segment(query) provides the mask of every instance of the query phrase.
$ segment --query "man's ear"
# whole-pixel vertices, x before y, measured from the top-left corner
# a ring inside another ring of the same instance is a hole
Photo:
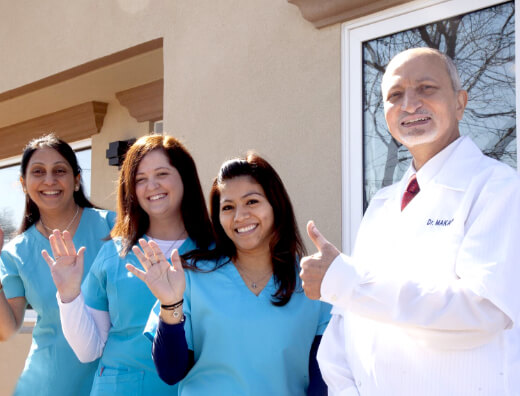
[[[467,91],[463,90],[459,90],[456,94],[456,100],[457,106],[456,110],[457,118],[460,122],[462,120],[465,108],[467,104],[468,99],[468,95]]]

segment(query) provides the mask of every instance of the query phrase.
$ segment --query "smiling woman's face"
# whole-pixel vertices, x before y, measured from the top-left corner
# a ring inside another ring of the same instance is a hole
[[[169,159],[162,150],[153,150],[144,156],[138,166],[135,181],[135,188],[138,201],[140,206],[148,214],[151,223],[155,219],[159,219],[163,220],[173,218],[181,215],[181,205],[184,191],[181,177],[177,169],[170,164]]]
[[[233,242],[238,252],[268,251],[274,228],[274,216],[273,209],[266,197],[263,188],[254,179],[249,176],[240,176],[224,181],[220,186],[220,207],[219,216],[220,222],[226,234]]]
[[[74,176],[72,168],[65,158],[54,149],[50,148],[40,148],[33,153],[28,164],[25,176],[21,178],[21,182],[29,196],[38,207],[41,212],[66,209],[68,205],[73,204],[73,195],[75,187],[80,181],[80,175]]]

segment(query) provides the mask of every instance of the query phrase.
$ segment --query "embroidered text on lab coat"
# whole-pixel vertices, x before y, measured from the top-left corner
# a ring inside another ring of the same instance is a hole
[[[450,226],[454,219],[453,218],[451,219],[435,219],[437,220],[432,219],[428,219],[426,225],[429,226]]]

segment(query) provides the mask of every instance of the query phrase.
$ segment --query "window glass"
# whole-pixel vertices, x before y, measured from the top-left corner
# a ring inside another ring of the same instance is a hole
[[[0,184],[2,187],[2,198],[0,201],[0,226],[4,232],[4,238],[6,242],[10,240],[15,230],[19,228],[22,219],[25,199],[19,179],[19,164],[0,169]]]
[[[470,136],[484,153],[516,168],[517,163],[515,88],[515,54],[514,1],[501,4],[372,40],[363,43],[363,128],[364,210],[376,191],[399,180],[409,166],[411,157],[408,151],[390,136],[384,119],[382,98],[380,88],[381,78],[388,62],[396,54],[407,48],[428,46],[439,49],[454,59],[460,74],[462,85],[468,92],[469,102],[460,125],[461,134]]]
[[[2,186],[2,197],[0,201],[0,226],[4,232],[4,239],[6,243],[11,239],[21,223],[23,215],[25,201],[25,197],[19,179],[19,164],[0,169],[0,186]],[[75,152],[82,170],[82,179],[84,190],[87,196],[90,197],[91,174],[91,148]]]
[[[89,149],[82,150],[80,151],[76,151],[77,159],[78,157],[78,162],[82,170],[82,182],[85,194],[90,200],[91,186],[91,161],[92,151],[89,147]]]

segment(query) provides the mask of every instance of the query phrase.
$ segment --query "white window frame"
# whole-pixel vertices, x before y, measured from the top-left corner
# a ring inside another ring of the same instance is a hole
[[[503,0],[418,0],[342,24],[341,53],[342,64],[341,69],[342,88],[341,92],[342,108],[341,117],[342,200],[342,249],[347,255],[351,253],[363,213],[363,132],[361,126],[363,125],[362,48],[363,42],[440,20],[507,2]],[[520,61],[515,62],[516,109],[520,109]],[[519,12],[515,12],[515,55],[520,54],[519,25],[520,18]],[[520,153],[520,138],[517,137],[517,153]],[[519,5],[520,0],[515,0],[515,11]],[[517,127],[519,124],[520,116],[517,110]],[[520,160],[517,167],[520,172]]]

